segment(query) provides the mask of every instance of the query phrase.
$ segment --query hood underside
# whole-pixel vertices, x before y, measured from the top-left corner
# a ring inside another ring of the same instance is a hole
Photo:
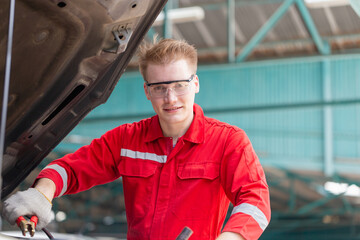
[[[82,119],[93,109],[107,100],[138,46],[166,2],[162,0],[78,0],[74,1],[42,0],[17,0],[15,6],[15,13],[12,46],[10,82],[2,173],[2,198],[6,197],[78,123]],[[0,15],[2,24],[0,26],[0,75],[5,77],[6,56],[9,56],[7,50],[10,1],[0,1]],[[2,83],[0,90],[1,96],[4,90]]]

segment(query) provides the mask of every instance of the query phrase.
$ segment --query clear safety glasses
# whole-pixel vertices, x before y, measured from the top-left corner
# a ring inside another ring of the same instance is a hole
[[[150,95],[155,98],[161,98],[167,96],[169,89],[171,89],[176,96],[179,96],[184,95],[188,93],[190,88],[190,83],[193,79],[195,75],[194,73],[189,79],[185,80],[178,80],[161,82],[153,83],[146,83],[147,86],[149,91]]]

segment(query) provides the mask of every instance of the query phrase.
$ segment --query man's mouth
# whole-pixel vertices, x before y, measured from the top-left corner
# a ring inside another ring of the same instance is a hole
[[[173,112],[178,110],[182,108],[183,107],[174,107],[176,106],[172,107],[165,108],[163,109],[167,112]]]

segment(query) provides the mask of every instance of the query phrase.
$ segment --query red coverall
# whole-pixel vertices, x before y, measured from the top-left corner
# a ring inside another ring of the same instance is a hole
[[[230,218],[222,230],[240,233],[245,239],[258,239],[270,221],[270,205],[268,188],[263,170],[249,140],[244,131],[236,127],[204,116],[202,109],[195,103],[194,108],[194,120],[185,135],[178,139],[176,146],[172,147],[172,139],[163,136],[157,116],[131,124],[125,124],[107,132],[99,139],[93,140],[91,144],[83,147],[74,153],[52,162],[39,174],[38,178],[46,177],[53,180],[57,187],[55,195],[71,194],[88,189],[92,186],[107,183],[122,176],[128,228],[127,239],[131,240],[160,239],[175,239],[185,226],[190,227],[194,232],[190,239],[214,239],[220,234],[226,215],[230,200],[234,207]]]

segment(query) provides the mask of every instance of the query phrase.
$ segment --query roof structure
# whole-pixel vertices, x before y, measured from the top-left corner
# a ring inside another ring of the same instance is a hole
[[[339,54],[359,52],[360,44],[360,19],[350,2],[341,0],[328,0],[321,3],[312,2],[310,0],[193,0],[176,0],[168,2],[167,8],[170,16],[170,12],[179,8],[183,10],[187,8],[200,7],[204,13],[204,17],[198,20],[173,22],[170,27],[158,24],[151,29],[148,35],[148,42],[156,34],[177,39],[185,39],[199,50],[199,64],[252,61],[267,59],[320,55]],[[133,62],[130,66],[136,66],[136,57]]]

